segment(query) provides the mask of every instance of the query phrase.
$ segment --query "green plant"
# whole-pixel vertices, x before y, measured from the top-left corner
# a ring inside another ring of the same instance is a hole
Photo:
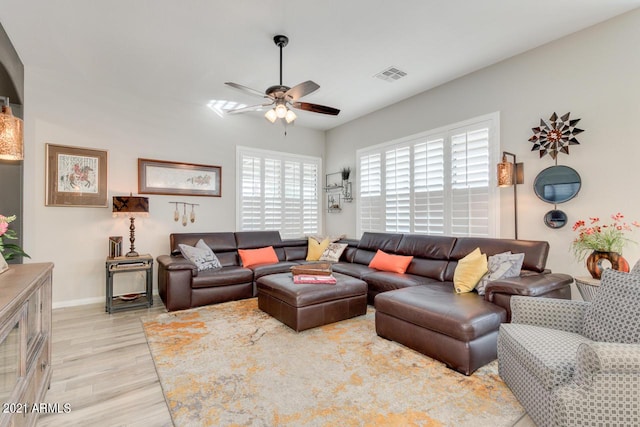
[[[640,223],[634,221],[630,224],[623,221],[624,217],[621,213],[611,215],[612,223],[606,224],[600,224],[600,217],[589,217],[589,225],[583,220],[578,221],[573,225],[573,230],[579,233],[572,243],[572,249],[574,254],[577,259],[581,259],[588,255],[591,251],[612,252],[622,253],[622,250],[627,243],[632,241],[625,237],[625,233],[633,231],[631,226],[640,227]]]
[[[15,215],[7,217],[0,214],[0,252],[5,260],[10,260],[18,256],[22,256],[30,258],[30,256],[26,254],[20,246],[12,243],[6,243],[5,239],[16,240],[19,238],[14,230],[9,230],[9,224],[16,219]]]

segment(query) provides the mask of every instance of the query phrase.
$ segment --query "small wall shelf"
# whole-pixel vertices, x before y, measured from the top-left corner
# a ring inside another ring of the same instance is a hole
[[[352,185],[351,181],[342,179],[342,173],[340,172],[334,173],[326,174],[325,180],[325,184],[324,188],[325,192],[330,193],[335,195],[338,190],[340,192],[338,198],[339,199],[338,206],[340,203],[340,201],[345,202],[353,202],[352,189]]]

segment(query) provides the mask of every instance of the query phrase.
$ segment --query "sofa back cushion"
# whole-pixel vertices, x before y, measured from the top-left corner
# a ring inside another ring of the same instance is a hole
[[[358,248],[353,257],[353,262],[358,264],[369,265],[378,250],[379,249],[387,253],[395,253],[396,250],[403,236],[402,234],[390,233],[386,233],[364,232],[358,244]]]
[[[228,232],[219,232],[217,233],[174,233],[170,234],[170,241],[171,255],[176,256],[181,255],[179,245],[183,244],[191,246],[195,246],[201,238],[207,246],[212,249],[222,266],[226,266],[239,265],[239,261],[237,255],[235,238],[234,233]]]
[[[282,242],[281,247],[275,247],[276,253],[278,254],[280,261],[296,261],[305,260],[307,253],[308,243],[307,239],[283,239]],[[280,258],[280,251],[284,252],[284,258]]]
[[[278,247],[282,246],[282,240],[278,231],[246,231],[242,232],[234,232],[236,243],[238,249],[250,249],[263,248],[269,246]]]
[[[443,281],[445,272],[448,262],[449,255],[456,241],[456,238],[445,236],[436,236],[416,234],[404,234],[395,252],[399,255],[411,255],[415,257],[407,269],[407,273],[431,278],[439,281]]]
[[[603,271],[600,288],[586,311],[583,327],[583,335],[592,340],[597,341],[633,344],[640,343],[640,316],[637,311],[640,306],[640,276],[611,269]]]
[[[445,274],[445,280],[449,281],[453,280],[453,276],[458,260],[472,252],[475,248],[479,247],[481,252],[489,256],[505,252],[510,251],[514,254],[519,253],[525,253],[522,269],[539,273],[544,272],[549,251],[549,243],[545,241],[502,239],[471,237],[458,237],[450,254],[450,259]]]

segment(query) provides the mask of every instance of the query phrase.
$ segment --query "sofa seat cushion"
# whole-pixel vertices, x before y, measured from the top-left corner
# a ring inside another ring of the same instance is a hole
[[[368,283],[369,289],[379,293],[414,286],[425,285],[436,281],[426,277],[403,273],[405,274],[380,271],[376,271],[363,276],[363,280]]]
[[[191,287],[194,288],[201,288],[225,286],[238,284],[249,283],[253,282],[253,271],[239,266],[229,266],[214,270],[207,270],[199,272],[197,276],[193,277]]]
[[[340,262],[332,265],[332,271],[335,272],[348,275],[354,277],[361,279],[368,274],[376,272],[377,270],[371,268],[366,265],[355,263],[350,263]]]
[[[455,294],[452,287],[448,292],[443,292],[443,287],[437,287],[433,289],[428,285],[405,288],[379,294],[375,297],[375,307],[377,311],[464,342],[470,341],[487,334],[498,330],[502,322],[506,321],[506,310],[486,301],[475,293]]]
[[[290,272],[290,268],[300,264],[297,262],[286,261],[275,264],[261,264],[255,265],[251,267],[254,273],[254,280],[266,275],[273,274]]]
[[[499,336],[500,346],[513,357],[517,359],[534,377],[539,379],[542,385],[549,391],[556,387],[569,381],[573,376],[578,346],[582,343],[591,342],[589,339],[575,333],[531,325],[510,323],[501,325]]]

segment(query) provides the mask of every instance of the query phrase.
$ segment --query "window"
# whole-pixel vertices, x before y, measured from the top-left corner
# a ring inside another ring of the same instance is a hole
[[[238,147],[237,152],[238,212],[237,229],[241,231],[278,230],[283,238],[298,238],[306,235],[319,233],[321,220],[320,207],[321,159],[284,153]]]
[[[499,146],[499,113],[489,115],[388,143],[359,150],[357,154],[360,172],[358,176],[358,232],[372,231],[434,234],[456,236],[496,236],[499,208],[494,175],[490,166],[497,161]]]

